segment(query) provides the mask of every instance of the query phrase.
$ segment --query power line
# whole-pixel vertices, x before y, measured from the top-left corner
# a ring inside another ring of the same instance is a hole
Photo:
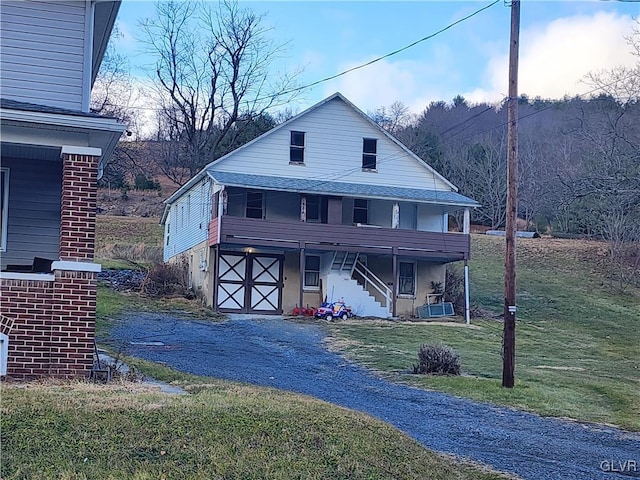
[[[300,91],[334,79],[363,68],[402,52],[420,43],[433,38],[438,35],[467,20],[500,2],[500,0],[496,0],[491,3],[481,8],[466,16],[461,18],[439,30],[414,42],[384,55],[376,58],[367,62],[348,69],[334,75],[324,78],[303,86],[283,92],[278,95],[284,95]],[[267,99],[271,97],[266,97],[263,99]]]

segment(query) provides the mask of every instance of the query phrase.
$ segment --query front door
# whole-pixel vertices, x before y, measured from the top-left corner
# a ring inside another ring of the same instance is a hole
[[[282,314],[283,267],[284,259],[283,255],[233,252],[220,252],[219,257],[217,296],[217,308],[223,312],[248,313]]]

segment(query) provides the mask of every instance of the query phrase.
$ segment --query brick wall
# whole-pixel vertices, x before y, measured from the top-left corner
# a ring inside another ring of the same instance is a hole
[[[0,330],[9,337],[7,376],[21,379],[45,376],[66,377],[88,376],[93,364],[93,344],[95,336],[95,319],[97,286],[95,273],[83,270],[82,262],[77,267],[55,271],[55,280],[20,280],[4,278],[0,280]],[[97,167],[98,156],[63,154],[63,185],[61,209],[60,259],[65,261],[92,262],[94,257]]]
[[[49,358],[52,323],[53,281],[10,280],[2,279],[0,287],[2,298],[2,326],[3,332],[9,336],[9,346],[7,370],[7,376],[21,378],[27,378],[45,375],[49,375]]]

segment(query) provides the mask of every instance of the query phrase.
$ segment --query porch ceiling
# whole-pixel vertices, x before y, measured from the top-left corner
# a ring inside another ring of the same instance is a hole
[[[60,161],[61,157],[60,155],[61,149],[60,147],[49,147],[26,144],[2,142],[1,146],[2,156],[7,157],[23,159],[34,159],[48,161]]]

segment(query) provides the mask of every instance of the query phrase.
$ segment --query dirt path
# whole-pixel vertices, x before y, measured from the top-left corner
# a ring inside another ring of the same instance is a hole
[[[427,448],[468,458],[531,480],[640,478],[640,435],[623,432],[618,429],[545,418],[518,411],[391,383],[327,350],[322,342],[326,335],[321,326],[295,323],[276,318],[260,319],[237,318],[221,323],[187,320],[155,314],[128,315],[111,333],[110,343],[124,347],[125,353],[152,361],[161,362],[186,372],[273,387],[305,394],[349,408],[362,411],[388,422],[415,438]]]

